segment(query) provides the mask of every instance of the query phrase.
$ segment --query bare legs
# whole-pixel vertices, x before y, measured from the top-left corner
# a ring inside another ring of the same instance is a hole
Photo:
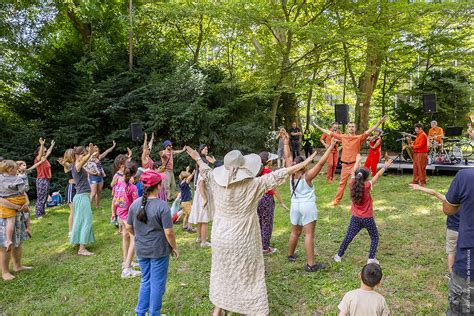
[[[303,226],[296,225],[292,225],[292,229],[290,234],[288,246],[288,256],[294,256],[295,250],[297,246],[298,240],[302,232],[304,233],[304,244],[306,255],[307,260],[307,264],[311,266],[314,265],[314,232],[316,224],[316,220],[312,222],[307,224]]]
[[[69,208],[69,212],[68,223],[68,227],[69,235],[70,235],[72,231],[73,217],[73,203],[70,203],[68,204]]]
[[[104,183],[103,181],[99,183],[94,183],[90,185],[91,191],[90,196],[91,204],[92,206],[95,200],[95,202],[96,208],[100,208],[100,196],[103,189],[103,185]]]
[[[130,268],[132,260],[133,260],[134,252],[134,236],[130,234],[124,229],[122,230],[123,242],[123,261],[124,263],[123,268]]]
[[[3,280],[9,281],[15,278],[10,272],[9,270],[10,252],[6,252],[6,248],[0,248],[0,261],[2,276]],[[13,271],[16,272],[33,269],[29,266],[24,266],[21,264],[22,252],[22,245],[12,248],[11,255],[13,259]]]
[[[454,272],[452,270],[455,260],[455,253],[450,253],[449,255],[448,253],[447,261],[448,269],[449,273],[450,273]]]
[[[86,249],[84,244],[80,244],[79,247],[78,255],[83,256],[90,256],[94,254]]]
[[[97,188],[96,199],[96,208],[100,208],[100,202],[101,192],[103,191],[103,187],[104,183],[103,181],[99,183]]]

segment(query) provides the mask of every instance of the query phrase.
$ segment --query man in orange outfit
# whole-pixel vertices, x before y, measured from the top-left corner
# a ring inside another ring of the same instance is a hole
[[[431,127],[428,132],[428,136],[429,144],[433,146],[433,142],[436,142],[437,144],[438,149],[442,149],[443,145],[443,142],[442,137],[444,136],[444,132],[442,128],[438,126],[437,121],[431,121]]]
[[[361,145],[375,129],[387,119],[387,115],[382,118],[376,124],[359,136],[355,134],[356,128],[355,123],[351,122],[347,124],[348,134],[345,135],[327,130],[315,125],[318,129],[342,142],[342,155],[341,157],[342,167],[339,186],[335,198],[330,204],[334,206],[338,205],[344,195],[344,191],[352,171],[356,158],[359,153]]]
[[[414,142],[410,145],[413,149],[414,153],[413,164],[413,184],[419,184],[422,186],[426,186],[426,168],[428,160],[428,139],[422,128],[423,128],[422,124],[418,123],[415,126],[415,132],[417,136]]]
[[[339,157],[338,144],[336,144],[330,154],[328,160],[327,173],[326,171],[327,177],[327,182],[331,184],[334,180],[334,176],[336,169]],[[331,143],[331,141],[333,137],[328,135],[327,133],[323,133],[320,139],[320,141],[325,147],[326,149]],[[337,133],[338,131],[338,124],[339,123],[335,122],[331,125],[330,129],[333,133]]]

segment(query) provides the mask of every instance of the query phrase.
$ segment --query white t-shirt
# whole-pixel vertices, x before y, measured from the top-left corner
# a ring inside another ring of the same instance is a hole
[[[374,291],[369,291],[361,289],[358,289],[347,292],[338,306],[339,310],[349,315],[354,316],[369,316],[373,315],[382,316],[389,315],[390,313],[384,297],[380,294]]]

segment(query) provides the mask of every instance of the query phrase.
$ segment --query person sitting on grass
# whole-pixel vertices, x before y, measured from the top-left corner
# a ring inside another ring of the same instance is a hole
[[[447,227],[446,234],[446,246],[447,261],[448,269],[449,273],[452,273],[452,268],[454,264],[458,237],[459,225],[459,213],[452,215],[448,215],[446,223]],[[446,196],[432,189],[427,188],[417,184],[409,184],[412,190],[424,192],[434,196],[442,202],[446,201]]]
[[[335,262],[341,262],[341,259],[349,245],[352,241],[363,228],[367,229],[370,236],[371,242],[367,263],[379,263],[375,258],[379,237],[373,214],[373,209],[371,193],[372,187],[377,181],[380,176],[389,168],[392,163],[391,159],[385,162],[384,167],[380,169],[374,177],[370,180],[368,180],[369,174],[369,170],[363,167],[359,169],[362,157],[358,153],[351,176],[350,189],[352,202],[351,211],[351,217],[348,229],[345,237],[339,249],[339,251],[334,257]]]
[[[148,312],[152,315],[160,315],[162,304],[162,299],[165,292],[170,254],[174,255],[178,259],[179,255],[172,223],[170,209],[166,201],[161,200],[158,196],[162,185],[162,180],[160,174],[151,170],[143,173],[141,177],[144,189],[143,196],[134,201],[130,206],[126,226],[127,231],[135,237],[136,254],[142,274],[138,298],[138,302],[135,311],[138,315],[144,315]]]
[[[375,315],[379,316],[384,315],[389,315],[390,312],[384,297],[375,291],[375,287],[379,286],[382,278],[382,269],[377,263],[371,263],[365,265],[362,270],[358,275],[358,276],[361,281],[361,285],[359,289],[353,290],[346,293],[338,306],[339,311],[339,316],[344,316],[348,315],[353,316],[362,316]]]
[[[14,204],[19,206],[24,205],[29,201],[25,190],[25,183],[21,177],[17,176],[17,165],[15,161],[11,160],[3,160],[0,164],[0,197],[5,199]],[[0,218],[6,219],[6,240],[5,242],[6,252],[9,252],[13,243],[13,238],[14,228],[17,212],[18,210],[4,207],[0,207]]]
[[[183,230],[187,231],[192,233],[196,231],[188,221],[189,215],[191,211],[192,205],[192,193],[189,184],[192,180],[196,172],[194,169],[192,173],[190,173],[187,167],[186,171],[182,171],[179,176],[180,181],[181,199],[181,207],[184,213],[183,224]]]

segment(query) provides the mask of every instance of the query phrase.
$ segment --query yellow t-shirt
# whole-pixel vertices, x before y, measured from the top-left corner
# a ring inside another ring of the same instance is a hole
[[[358,289],[347,292],[338,306],[339,310],[351,316],[370,316],[374,315],[379,316],[385,316],[390,314],[389,310],[384,297],[380,294],[374,291],[369,291],[361,289]]]
[[[0,218],[4,218],[15,217],[17,212],[15,209],[11,209],[6,207],[0,206]],[[27,202],[25,194],[21,196],[10,197],[4,198],[7,200],[12,203],[16,205],[23,205]]]

